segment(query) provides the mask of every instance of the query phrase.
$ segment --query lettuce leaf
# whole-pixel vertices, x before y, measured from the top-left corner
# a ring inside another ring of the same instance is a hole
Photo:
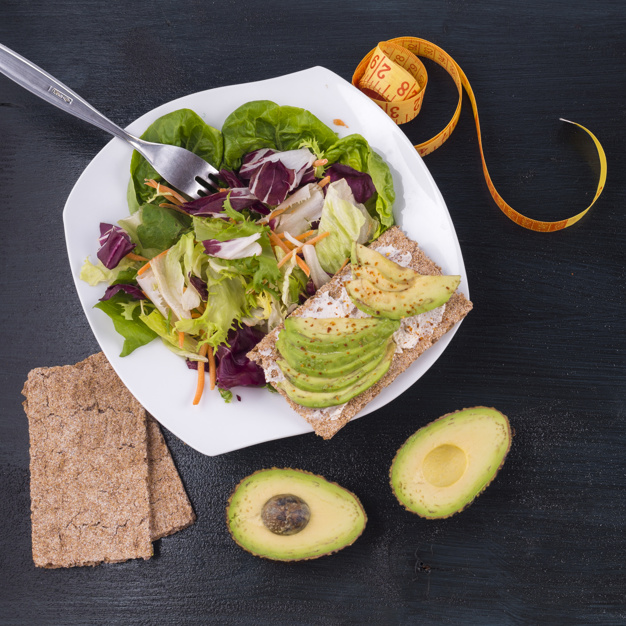
[[[158,335],[141,321],[140,307],[136,306],[138,302],[132,301],[130,297],[119,294],[108,300],[99,302],[94,306],[105,313],[112,319],[115,329],[124,339],[123,347],[120,357],[126,356],[130,354],[136,349],[148,343],[158,336]],[[132,303],[133,307],[127,306]]]
[[[144,204],[140,210],[140,217],[135,230],[138,245],[144,256],[150,258],[174,245],[178,240],[183,232],[191,227],[191,219],[171,209],[152,204]]]
[[[133,266],[134,262],[124,258],[114,269],[110,270],[105,267],[99,259],[95,266],[88,257],[81,268],[79,278],[92,286],[95,286],[102,282],[110,284],[114,283],[119,277]]]
[[[348,184],[343,178],[329,185],[323,208],[319,226],[319,232],[329,232],[329,235],[317,243],[315,250],[321,267],[331,275],[335,274],[351,254],[353,242],[364,243],[370,239],[377,225],[367,212],[363,205],[356,205]]]
[[[392,209],[395,196],[392,176],[388,166],[378,154],[372,150],[367,141],[360,134],[352,134],[337,141],[325,154],[330,164],[339,163],[349,166],[361,172],[368,173],[371,177],[377,192],[375,199],[370,199],[367,205],[371,213],[377,214],[380,224],[375,236],[377,237],[388,228],[394,224]]]
[[[285,151],[299,148],[303,142],[315,142],[321,151],[336,143],[337,135],[310,112],[303,109],[289,106],[280,106],[270,101],[253,101],[243,105],[230,114],[224,123],[222,130],[224,141],[224,167],[235,170],[239,169],[243,156],[260,148],[269,148],[275,150]]]
[[[206,124],[195,112],[188,109],[180,109],[164,115],[151,124],[141,136],[144,140],[184,147],[198,155],[219,170],[221,166],[223,155],[223,142],[221,132]],[[134,151],[131,160],[130,172],[136,203],[129,201],[129,208],[132,214],[140,206],[146,204],[154,194],[154,190],[144,184],[144,179],[153,179],[158,182],[164,179],[156,172],[138,152]]]

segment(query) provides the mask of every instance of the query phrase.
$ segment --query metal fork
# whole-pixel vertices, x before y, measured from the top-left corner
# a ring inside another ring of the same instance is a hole
[[[125,140],[146,159],[155,170],[171,185],[192,199],[195,199],[219,188],[215,178],[219,174],[218,170],[195,154],[181,147],[155,143],[143,140],[132,135],[112,122],[65,85],[37,66],[0,43],[0,72],[41,98],[63,110],[108,132],[117,137]]]

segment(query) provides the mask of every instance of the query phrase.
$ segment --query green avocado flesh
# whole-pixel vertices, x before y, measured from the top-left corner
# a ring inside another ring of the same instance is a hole
[[[352,265],[352,277],[358,279],[364,279],[369,281],[379,289],[383,291],[389,291],[394,292],[406,290],[412,283],[415,277],[405,283],[404,281],[396,282],[390,280],[377,269],[376,267],[367,265]]]
[[[507,417],[495,409],[484,407],[474,407],[446,415],[422,428],[412,435],[398,451],[391,466],[390,479],[392,489],[399,502],[412,512],[426,518],[446,518],[464,509],[490,484],[503,464],[510,447],[512,438],[511,429]]]
[[[390,340],[387,344],[387,350],[374,358],[370,359],[366,364],[351,373],[341,376],[333,377],[305,374],[290,366],[286,361],[278,360],[277,363],[286,378],[292,386],[302,391],[315,392],[337,392],[353,386],[359,382],[364,375],[368,374],[380,366],[382,359],[391,359],[395,350],[395,343]]]
[[[369,266],[378,270],[382,276],[392,283],[411,282],[417,273],[410,268],[404,268],[373,249],[359,244],[355,244],[352,257],[352,264],[355,266]]]
[[[280,561],[293,561],[316,558],[335,552],[352,544],[363,532],[367,519],[359,499],[348,490],[319,476],[297,469],[273,469],[259,471],[243,479],[235,489],[228,503],[226,514],[229,531],[236,543],[254,555]],[[267,503],[286,500],[297,508],[291,512],[302,522],[290,528],[280,528],[290,521],[280,514],[280,507],[267,507]],[[298,502],[304,503],[310,515],[302,520],[297,509]],[[268,509],[270,516],[274,514],[274,519],[268,519]]]
[[[359,377],[353,384],[336,392],[308,391],[300,389],[287,380],[276,383],[287,395],[291,400],[300,405],[311,408],[325,408],[342,404],[347,402],[373,385],[386,373],[389,368],[393,354],[393,350],[391,350],[391,357],[387,357],[382,360],[375,369],[368,373]]]
[[[414,316],[429,311],[445,304],[453,294],[460,282],[460,276],[418,275],[406,289],[401,291],[384,291],[378,288],[370,281],[363,279],[352,280],[346,283],[346,289],[357,308],[370,315],[397,319]]]
[[[371,360],[385,352],[387,341],[375,342],[351,349],[333,352],[311,352],[300,346],[296,346],[289,340],[289,335],[285,335],[281,332],[275,346],[278,351],[291,367],[302,373],[317,376],[323,376],[329,378],[339,377],[351,373],[367,364]]]
[[[356,348],[371,343],[385,340],[400,328],[400,323],[394,320],[366,318],[333,318],[329,319],[307,318],[286,318],[285,323],[285,328],[280,335],[285,334],[293,345],[311,352],[337,352]]]

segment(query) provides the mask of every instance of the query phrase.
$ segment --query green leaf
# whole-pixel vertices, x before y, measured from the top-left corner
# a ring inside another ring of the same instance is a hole
[[[194,112],[188,109],[180,109],[167,114],[156,120],[143,134],[140,138],[150,141],[183,147],[198,155],[216,168],[220,169],[223,156],[223,140],[220,132],[208,125]],[[136,203],[132,203],[132,194],[129,194],[129,204],[130,212],[134,213],[138,206],[146,204],[154,196],[154,190],[144,184],[144,179],[153,179],[160,183],[163,179],[136,150],[132,155],[130,170]]]
[[[218,390],[225,403],[230,403],[233,398],[233,392],[227,389],[223,389],[218,387]]]
[[[337,139],[337,135],[310,112],[300,108],[278,105],[270,101],[253,101],[243,105],[228,116],[222,128],[224,140],[224,167],[231,169],[238,169],[245,154],[261,148],[269,148],[281,151],[296,149],[304,142],[314,142],[320,151],[329,148]]]
[[[81,268],[79,278],[92,286],[95,286],[102,282],[113,284],[125,281],[118,281],[119,276],[126,275],[126,273],[135,262],[125,258],[121,260],[117,267],[111,270],[107,269],[99,259],[95,265],[87,258]]]
[[[149,252],[160,252],[169,248],[175,244],[183,232],[191,226],[191,219],[177,212],[165,207],[161,207],[153,204],[145,204],[141,209],[141,220],[136,229],[136,236],[144,256],[155,256]]]
[[[152,341],[157,335],[140,320],[140,308],[136,306],[132,313],[131,319],[127,318],[128,309],[123,306],[130,304],[130,298],[119,294],[108,300],[99,302],[94,306],[104,312],[112,319],[115,329],[124,339],[123,349],[119,356],[123,357],[129,355],[136,349]]]

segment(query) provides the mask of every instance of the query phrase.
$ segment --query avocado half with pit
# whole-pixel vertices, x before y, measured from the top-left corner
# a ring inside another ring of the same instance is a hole
[[[392,490],[399,501],[406,509],[423,517],[433,519],[450,517],[466,508],[493,480],[504,462],[512,441],[511,429],[507,417],[494,408],[474,407],[446,415],[420,429],[409,438],[396,454],[390,470],[390,479]]]
[[[365,512],[358,498],[348,490],[320,476],[302,470],[273,468],[258,471],[245,478],[238,484],[229,500],[226,513],[229,532],[237,544],[254,555],[278,561],[292,561],[313,559],[335,552],[352,544],[363,532],[367,519]]]

